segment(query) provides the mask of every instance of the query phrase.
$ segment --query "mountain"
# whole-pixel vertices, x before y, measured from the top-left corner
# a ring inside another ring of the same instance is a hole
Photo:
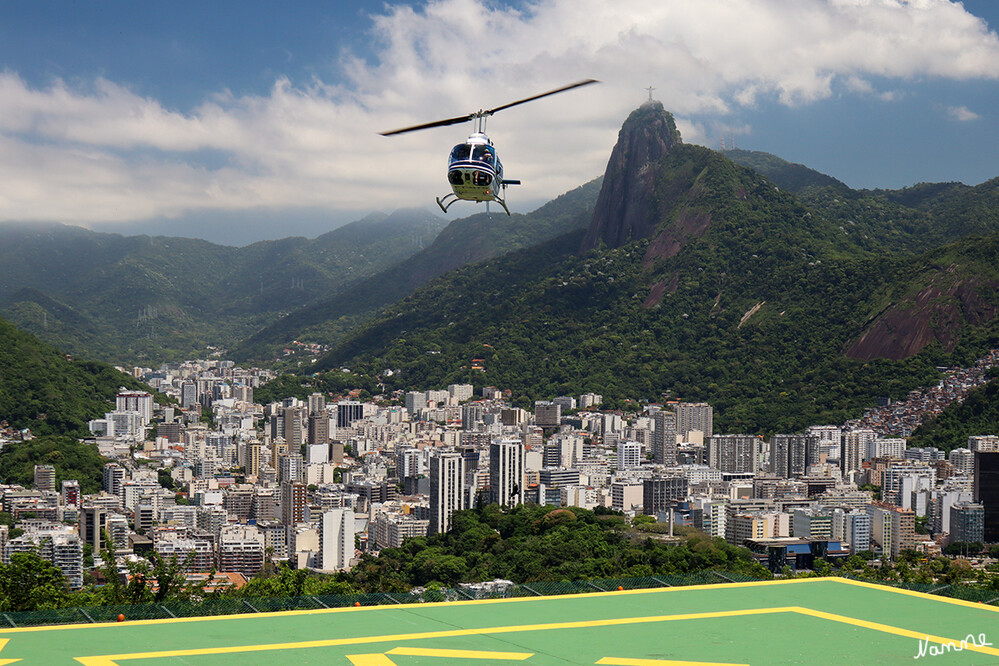
[[[457,267],[482,261],[522,248],[531,246],[587,224],[601,183],[599,178],[559,197],[527,215],[479,214],[456,220],[447,226],[427,248],[369,278],[354,282],[332,298],[301,309],[258,331],[232,350],[230,357],[239,361],[272,359],[277,350],[295,340],[332,344],[341,340],[351,330],[386,306],[399,300],[435,278]]]
[[[770,153],[737,149],[724,150],[725,157],[738,164],[752,169],[765,176],[779,187],[799,195],[811,189],[829,187],[843,191],[849,190],[848,186],[834,178],[803,165],[789,162]]]
[[[99,418],[114,408],[114,399],[121,385],[131,389],[148,389],[129,376],[101,363],[73,359],[29,334],[19,330],[6,320],[0,318],[0,418],[16,429],[29,428],[35,435],[85,435],[87,422],[92,419]]]
[[[451,271],[391,307],[332,350],[313,370],[346,366],[374,374],[387,367],[399,371],[385,379],[390,388],[442,386],[457,381],[508,388],[524,396],[523,403],[567,393],[601,392],[612,406],[622,398],[708,400],[718,409],[717,427],[729,431],[791,431],[813,423],[843,422],[882,396],[898,396],[937,379],[936,366],[970,358],[998,340],[994,295],[999,273],[986,259],[999,253],[999,235],[967,240],[919,254],[920,241],[912,240],[923,228],[885,219],[877,236],[866,233],[879,219],[874,213],[853,227],[715,151],[682,143],[671,117],[659,104],[646,104],[624,122],[587,230],[569,233],[538,246]],[[962,233],[927,210],[908,208],[914,218],[944,228],[943,237]],[[859,193],[855,202],[885,196]]]
[[[793,192],[803,204],[819,212],[830,221],[836,222],[844,233],[850,233],[858,245],[870,251],[882,251],[918,253],[973,235],[984,235],[999,232],[999,177],[973,187],[958,183],[923,183],[897,190],[853,190],[838,180],[802,165],[791,163],[771,154],[757,151],[729,150],[723,154],[734,162],[753,169],[771,180],[779,187]]]
[[[206,345],[221,346],[230,344],[285,314],[335,293],[351,281],[378,272],[430,244],[444,224],[442,219],[425,211],[412,210],[368,217],[313,239],[289,238],[235,248],[192,239],[104,234],[62,225],[0,225],[0,313],[17,325],[75,354],[122,363],[183,358],[202,353]]]

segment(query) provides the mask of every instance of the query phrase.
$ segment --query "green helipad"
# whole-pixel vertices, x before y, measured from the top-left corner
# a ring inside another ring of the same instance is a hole
[[[999,664],[999,608],[836,578],[809,579],[488,601],[389,606],[263,614],[0,630],[0,664],[127,666],[253,664],[353,664],[363,666],[419,664],[476,664],[487,663],[648,665],[681,664],[868,664],[913,663],[913,658],[931,664]]]

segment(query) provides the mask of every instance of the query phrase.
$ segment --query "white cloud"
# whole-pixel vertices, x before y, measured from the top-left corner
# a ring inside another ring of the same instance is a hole
[[[534,200],[554,196],[602,173],[621,121],[644,100],[647,85],[676,114],[688,140],[711,140],[704,128],[722,125],[738,108],[774,98],[790,106],[815,103],[840,91],[892,100],[904,96],[905,82],[918,78],[995,79],[999,74],[999,38],[958,3],[936,0],[536,0],[520,10],[474,0],[432,0],[423,7],[389,6],[371,20],[375,58],[342,57],[343,81],[298,87],[281,78],[266,95],[234,96],[222,91],[189,110],[168,109],[157,99],[135,95],[126,83],[97,79],[84,88],[57,81],[46,87],[31,87],[13,71],[0,74],[0,219],[52,219],[71,222],[144,219],[206,209],[231,210],[304,206],[355,210],[424,204],[445,191],[444,157],[451,144],[464,139],[464,126],[386,138],[376,132],[491,107],[585,77],[601,78],[602,84],[502,112],[488,124],[511,178],[524,179],[523,191],[511,190],[511,199]],[[962,106],[949,111],[959,121],[978,117]],[[878,91],[871,80],[888,81],[894,90]]]
[[[966,122],[979,119],[981,117],[976,113],[964,106],[950,106],[947,110],[949,116],[955,120],[962,122]]]

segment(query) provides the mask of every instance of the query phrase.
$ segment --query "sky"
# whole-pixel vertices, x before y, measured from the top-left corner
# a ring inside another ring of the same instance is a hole
[[[0,2],[0,222],[57,222],[106,231],[193,236],[231,245],[295,235],[313,236],[372,213],[412,207],[438,211],[433,198],[449,191],[445,178],[447,153],[473,130],[470,123],[385,138],[378,132],[488,109],[589,77],[602,82],[502,111],[489,119],[487,129],[504,163],[506,177],[524,181],[506,192],[513,211],[525,212],[602,174],[622,123],[651,94],[673,113],[685,142],[765,151],[829,174],[856,188],[900,188],[920,182],[958,181],[974,185],[999,175],[999,2],[988,0],[439,0],[415,2],[213,0]],[[484,210],[481,205],[461,202],[446,215],[452,219]]]

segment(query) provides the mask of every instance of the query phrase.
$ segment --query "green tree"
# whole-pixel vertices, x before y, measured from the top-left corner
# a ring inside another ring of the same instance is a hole
[[[34,553],[13,553],[9,564],[0,566],[0,611],[25,611],[60,608],[70,604],[71,598],[65,578],[60,570]]]

